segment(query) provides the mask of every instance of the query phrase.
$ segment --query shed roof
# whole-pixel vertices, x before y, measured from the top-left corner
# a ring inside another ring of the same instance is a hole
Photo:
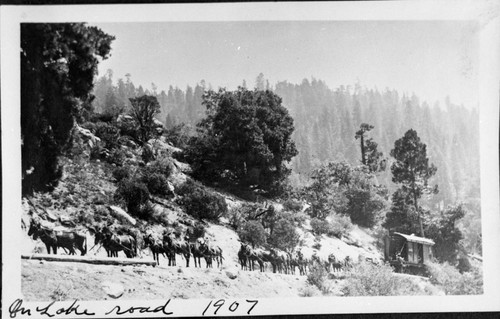
[[[412,234],[412,235],[403,234],[398,232],[394,232],[395,235],[398,235],[404,237],[407,241],[412,242],[419,243],[427,245],[434,245],[435,243],[433,240],[426,238],[416,236]]]

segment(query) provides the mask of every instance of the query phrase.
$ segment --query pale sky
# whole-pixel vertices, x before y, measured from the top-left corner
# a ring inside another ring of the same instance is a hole
[[[220,86],[235,89],[245,79],[249,87],[253,87],[257,76],[261,71],[272,85],[283,80],[299,84],[304,78],[324,80],[329,87],[334,89],[341,85],[352,85],[358,81],[368,89],[377,88],[382,91],[387,87],[408,94],[415,93],[421,100],[433,105],[435,101],[443,101],[447,95],[454,104],[462,104],[469,108],[478,106],[478,53],[479,43],[476,23],[463,21],[243,21],[239,22],[171,22],[149,23],[90,23],[117,37],[112,46],[112,56],[99,65],[99,75],[104,75],[107,69],[113,69],[115,81],[130,72],[134,84],[151,89],[151,83],[155,83],[159,91],[168,89],[170,85],[185,89],[187,85],[193,86],[203,79],[215,88]]]

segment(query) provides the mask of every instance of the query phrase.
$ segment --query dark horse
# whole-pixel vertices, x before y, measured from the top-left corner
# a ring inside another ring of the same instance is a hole
[[[212,260],[215,259],[217,263],[217,267],[221,267],[224,259],[222,254],[222,250],[219,246],[215,245],[212,244],[205,240],[201,238],[198,238],[197,240],[199,252],[203,255],[206,261],[207,267],[208,268],[212,268]]]
[[[247,266],[248,259],[246,254],[246,250],[243,245],[240,246],[240,250],[238,252],[238,259],[240,263],[241,266],[241,270],[247,270],[248,268],[248,264]]]
[[[194,241],[196,242],[191,242],[189,243],[191,251],[193,256],[195,268],[197,267],[201,267],[201,258],[203,258],[205,257],[204,253],[202,249],[201,242],[198,240]],[[207,267],[208,269],[208,265],[207,263]]]
[[[180,238],[176,238],[173,233],[169,233],[165,232],[163,236],[163,244],[167,251],[168,251],[167,255],[169,258],[169,266],[176,266],[176,254],[182,254],[186,260],[186,267],[189,267],[189,261],[191,253],[191,248],[189,243],[185,240]]]
[[[248,265],[247,268],[248,269],[253,271],[255,269],[254,264],[255,261],[257,261],[259,265],[260,271],[263,272],[264,270],[264,263],[265,259],[260,250],[256,250],[252,248],[247,244],[243,243],[241,243],[240,251],[242,252],[237,254],[240,256],[240,254],[244,256]]]
[[[168,257],[168,252],[165,248],[163,244],[163,242],[156,233],[148,233],[144,238],[144,243],[146,247],[149,247],[153,255],[153,258],[156,262],[158,266],[159,264],[159,255],[162,254],[165,258],[166,253]]]
[[[137,256],[137,241],[133,236],[129,235],[120,235],[116,234],[107,227],[105,227],[101,230],[96,232],[95,239],[95,244],[99,243],[104,247],[107,252],[108,257],[118,257],[118,252],[123,251],[127,258],[133,258]]]
[[[37,221],[32,220],[28,233],[29,236],[33,235],[34,240],[40,238],[42,242],[46,245],[47,251],[49,255],[52,247],[53,254],[57,254],[57,248],[60,247],[68,250],[71,255],[76,255],[75,247],[80,251],[82,256],[87,253],[87,248],[86,235],[76,230],[60,228],[53,229],[42,225]]]

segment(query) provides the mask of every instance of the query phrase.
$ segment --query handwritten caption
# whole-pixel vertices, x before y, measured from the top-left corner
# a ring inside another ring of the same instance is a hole
[[[35,316],[45,316],[49,318],[57,316],[61,317],[68,316],[115,316],[135,314],[148,314],[174,315],[170,305],[171,299],[157,306],[130,306],[124,307],[117,305],[112,307],[107,311],[102,314],[96,314],[93,310],[82,307],[76,299],[68,306],[57,306],[58,302],[54,301],[49,303],[32,308],[24,306],[22,299],[16,299],[9,307],[10,318]],[[239,301],[219,299],[217,300],[211,300],[203,309],[202,316],[214,316],[226,313],[234,313],[240,315],[246,314],[250,315],[258,303],[258,300],[252,300]]]

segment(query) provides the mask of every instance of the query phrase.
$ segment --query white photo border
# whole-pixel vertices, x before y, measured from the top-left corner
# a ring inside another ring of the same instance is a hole
[[[357,2],[293,2],[198,4],[104,5],[89,5],[1,6],[1,91],[3,207],[2,222],[2,316],[9,318],[9,307],[16,299],[21,298],[21,261],[18,246],[20,239],[21,194],[20,87],[20,23],[33,22],[86,22],[90,24],[99,22],[194,21],[221,21],[370,20],[378,21],[475,20],[479,22],[480,31],[479,74],[480,115],[481,189],[484,268],[484,294],[477,296],[454,296],[342,297],[261,299],[251,315],[355,313],[500,311],[500,246],[499,173],[499,110],[500,6],[496,1],[417,1]],[[155,307],[164,304],[165,300],[116,300],[112,301],[80,301],[80,308],[94,311],[97,317],[102,317],[117,304],[124,308],[131,305],[141,305]],[[206,299],[192,300],[172,300],[168,308],[176,316],[200,316],[210,300]],[[232,313],[222,310],[217,315],[245,315],[246,313]],[[39,304],[26,302],[25,307],[34,307]],[[61,306],[68,306],[72,302],[60,302]],[[236,300],[243,305],[246,301],[240,298]],[[154,314],[142,314],[145,318]]]

